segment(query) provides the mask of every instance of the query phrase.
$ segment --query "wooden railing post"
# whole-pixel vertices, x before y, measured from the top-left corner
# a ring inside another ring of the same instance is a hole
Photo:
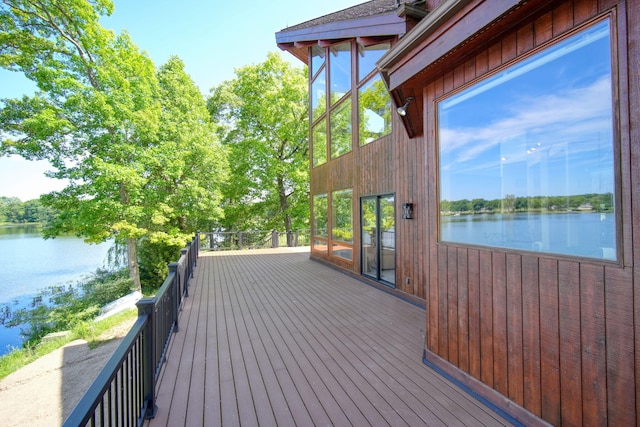
[[[272,248],[278,248],[279,246],[279,234],[277,230],[273,229],[272,232]]]
[[[144,419],[150,419],[154,418],[157,412],[157,407],[155,399],[156,378],[155,377],[156,366],[155,355],[155,331],[156,315],[155,300],[152,298],[145,298],[137,301],[138,313],[139,317],[144,315],[149,316],[142,333],[142,344],[143,396],[145,406]]]
[[[214,240],[214,233],[213,231],[210,233],[208,233],[206,234],[210,236],[209,244],[209,248],[210,250],[214,250],[215,249]]]
[[[179,332],[178,319],[179,312],[181,295],[180,288],[180,276],[178,268],[179,264],[174,262],[168,264],[169,274],[174,273],[174,277],[173,282],[169,291],[172,302],[172,320],[174,327],[174,332]]]
[[[243,248],[243,233],[244,232],[240,231],[238,233],[238,248],[241,249]]]
[[[296,247],[299,245],[299,234],[298,229],[296,229],[294,235],[294,242],[293,246]]]

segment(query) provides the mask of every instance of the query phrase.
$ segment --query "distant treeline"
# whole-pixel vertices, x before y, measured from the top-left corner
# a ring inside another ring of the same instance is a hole
[[[19,198],[0,196],[0,223],[47,223],[53,216],[55,212],[51,209],[42,205],[41,201],[37,199],[22,202]]]
[[[509,213],[533,211],[571,211],[576,210],[604,212],[613,211],[614,193],[587,194],[566,196],[547,196],[519,197],[509,194],[502,199],[487,200],[480,198],[470,200],[466,199],[454,201],[443,200],[440,204],[440,209],[443,214],[452,213]]]

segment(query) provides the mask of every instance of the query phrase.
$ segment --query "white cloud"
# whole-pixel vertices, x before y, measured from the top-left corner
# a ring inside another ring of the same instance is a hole
[[[484,153],[503,147],[507,148],[512,155],[517,154],[508,146],[523,147],[518,154],[522,161],[530,148],[551,150],[557,144],[581,142],[572,146],[572,150],[591,151],[602,135],[602,129],[612,129],[611,114],[612,108],[610,78],[607,74],[591,85],[557,94],[518,99],[513,101],[510,115],[496,120],[482,127],[449,129],[440,129],[440,151],[458,165],[476,159]],[[526,146],[523,141],[533,140],[541,141],[541,146]],[[501,158],[494,158],[496,166]]]

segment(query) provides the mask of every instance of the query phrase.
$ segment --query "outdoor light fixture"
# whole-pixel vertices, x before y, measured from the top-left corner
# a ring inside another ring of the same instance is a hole
[[[403,219],[413,219],[413,203],[403,203],[402,206],[403,213],[402,216]]]
[[[406,97],[405,104],[402,106],[397,108],[397,113],[401,116],[406,116],[407,112],[407,109],[409,105],[414,99],[414,97],[408,97],[407,99]]]

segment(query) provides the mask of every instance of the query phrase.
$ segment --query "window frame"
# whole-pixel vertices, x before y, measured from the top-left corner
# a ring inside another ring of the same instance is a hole
[[[329,249],[328,251],[330,236],[330,220],[331,222],[330,213],[330,197],[329,193],[324,192],[311,195],[312,209],[311,233],[312,249],[313,251],[328,255]],[[317,209],[318,203],[316,202],[316,198],[322,198],[325,200],[326,210],[325,214],[326,216],[326,235],[317,234],[318,227],[317,226]],[[326,248],[326,250],[321,250],[317,248],[321,246]]]
[[[360,47],[366,48],[371,47],[359,44],[357,39],[348,39],[336,44],[322,48],[325,52],[322,63],[315,73],[308,66],[309,116],[310,165],[312,169],[322,166],[351,152],[358,148],[389,136],[393,130],[393,119],[391,120],[389,132],[371,141],[360,144],[359,103],[359,93],[361,89],[374,79],[379,70],[374,68],[360,80],[360,60],[359,53]],[[332,55],[330,51],[333,47],[347,43],[350,45],[351,72],[350,79],[350,89],[339,98],[332,99]],[[351,103],[350,145],[348,150],[334,155],[331,115],[343,106],[346,101]],[[321,147],[316,147],[312,130],[325,120],[326,138],[324,162],[315,163],[314,159],[318,158],[316,150]],[[312,105],[313,99],[313,88],[319,78],[324,78],[325,94],[325,104],[322,113],[316,115]],[[393,47],[394,39],[384,39],[370,46],[386,45]],[[310,46],[308,52],[309,61],[313,61],[313,54],[315,46]],[[390,101],[392,95],[387,91]],[[392,101],[389,108],[393,109]]]
[[[340,189],[332,190],[329,202],[330,228],[329,239],[329,244],[331,256],[352,263],[354,254],[355,226],[354,194],[353,188],[344,188]],[[351,240],[340,239],[335,236],[337,219],[336,221],[336,199],[341,198],[337,195],[341,193],[350,193],[349,200],[350,198],[349,208],[350,212]],[[336,247],[341,247],[350,251],[350,258],[345,257],[337,254]]]
[[[384,133],[376,138],[375,138],[370,141],[364,141],[361,130],[363,130],[363,124],[360,107],[361,107],[361,101],[360,103],[362,89],[371,84],[372,86],[376,79],[379,79],[382,83],[382,78],[378,73],[377,77],[375,69],[374,72],[372,72],[358,83],[356,95],[356,114],[358,126],[356,131],[357,135],[357,143],[358,147],[364,147],[364,146],[382,139],[393,133],[393,106],[390,94],[387,89],[389,111],[390,115],[389,128],[388,132]]]
[[[608,20],[609,36],[609,48],[611,72],[611,130],[612,134],[611,147],[613,162],[612,172],[613,192],[613,207],[615,242],[615,255],[614,259],[547,251],[534,251],[537,256],[555,258],[582,259],[592,262],[622,265],[624,257],[622,250],[624,236],[622,231],[623,219],[622,204],[623,192],[621,152],[622,138],[621,134],[622,112],[620,106],[620,83],[616,77],[620,75],[618,39],[615,14],[611,12],[586,22],[572,29],[566,33],[551,39],[523,55],[519,56],[480,76],[448,92],[434,98],[432,102],[435,113],[434,124],[436,130],[435,143],[436,187],[436,215],[437,231],[436,243],[440,245],[487,248],[492,251],[531,252],[528,250],[509,247],[470,243],[461,241],[442,240],[441,205],[442,201],[441,188],[442,175],[440,157],[440,143],[439,103],[452,97],[482,82],[487,80],[509,68],[530,58],[588,29]]]

